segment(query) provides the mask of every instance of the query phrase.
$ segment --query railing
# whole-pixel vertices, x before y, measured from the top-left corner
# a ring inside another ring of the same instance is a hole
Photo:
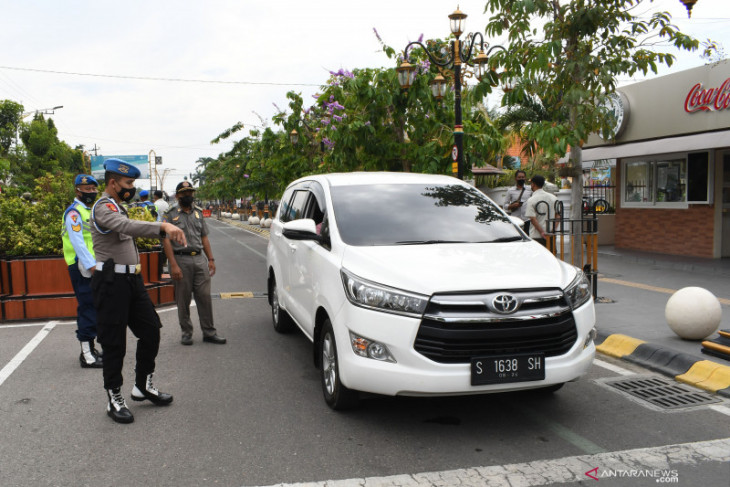
[[[583,186],[583,213],[589,213],[596,207],[598,213],[614,213],[616,206],[616,186],[588,185]]]

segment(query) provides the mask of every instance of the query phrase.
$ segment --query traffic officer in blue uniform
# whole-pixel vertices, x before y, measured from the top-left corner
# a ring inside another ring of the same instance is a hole
[[[95,270],[96,261],[94,255],[90,225],[90,213],[91,207],[97,197],[98,183],[94,177],[86,174],[78,174],[74,180],[75,192],[75,198],[73,202],[64,212],[62,237],[64,258],[68,267],[68,271],[77,301],[77,326],[76,335],[81,345],[80,364],[82,368],[101,368],[103,363],[101,353],[96,350],[94,341],[97,335],[96,326],[96,312],[94,305],[91,288],[91,277]]]
[[[138,339],[136,354],[135,383],[130,396],[136,401],[149,400],[156,405],[169,405],[173,399],[171,395],[158,390],[152,382],[156,358],[159,348],[161,323],[143,283],[138,250],[134,237],[161,238],[167,237],[185,247],[187,243],[183,230],[168,223],[130,220],[123,204],[132,200],[136,191],[134,183],[141,173],[136,167],[118,159],[108,159],[104,163],[106,190],[91,210],[92,235],[96,261],[96,271],[92,277],[92,291],[97,314],[97,326],[98,340],[104,349],[103,372],[104,385],[108,398],[107,413],[115,422],[130,423],[135,421],[121,393],[123,382],[122,369],[126,348],[126,331],[128,327]]]
[[[149,190],[141,190],[139,196],[140,196],[140,200],[135,206],[144,208],[157,220],[159,221],[158,215],[156,207],[152,202],[148,200],[149,196]]]

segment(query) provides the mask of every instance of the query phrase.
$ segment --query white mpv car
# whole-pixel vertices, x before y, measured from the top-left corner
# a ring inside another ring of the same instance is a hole
[[[536,388],[555,390],[587,373],[595,354],[595,315],[589,280],[580,270],[559,260],[538,243],[529,239],[498,206],[477,189],[453,177],[404,173],[342,173],[306,177],[291,183],[283,195],[277,215],[272,222],[267,253],[268,291],[274,327],[280,333],[299,327],[314,344],[314,363],[320,370],[325,402],[335,410],[355,405],[359,391],[387,395],[427,396],[477,394]]]

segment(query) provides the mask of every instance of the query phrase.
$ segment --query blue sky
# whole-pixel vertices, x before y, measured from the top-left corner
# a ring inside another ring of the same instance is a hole
[[[447,15],[457,7],[468,14],[467,31],[482,31],[489,17],[483,13],[485,1],[463,0],[451,3],[440,0],[297,1],[171,0],[113,2],[94,0],[35,0],[22,1],[0,0],[3,23],[0,36],[4,48],[0,57],[0,98],[21,102],[28,111],[63,105],[53,116],[61,138],[72,146],[101,147],[100,154],[146,154],[151,150],[164,159],[161,169],[169,169],[164,188],[169,191],[192,170],[198,157],[215,157],[229,148],[229,144],[211,145],[209,141],[234,124],[259,125],[277,112],[274,104],[286,109],[286,91],[301,91],[307,101],[328,78],[328,72],[344,68],[391,66],[391,61],[383,54],[372,30],[376,28],[386,43],[400,49],[423,33],[426,38],[444,38],[449,32]],[[636,12],[668,10],[681,30],[700,39],[712,38],[730,51],[730,2],[726,0],[698,0],[690,20],[680,0],[645,1]],[[679,54],[677,65],[661,74],[705,64],[696,54]],[[206,80],[206,84],[171,80]],[[142,77],[165,79],[157,81],[136,79]],[[489,104],[499,103],[496,94]],[[624,85],[637,80],[620,80]]]

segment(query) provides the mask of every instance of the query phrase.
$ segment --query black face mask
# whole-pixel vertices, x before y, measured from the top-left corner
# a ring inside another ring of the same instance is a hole
[[[525,180],[516,180],[516,181],[517,186],[521,186],[520,187],[525,185]]]
[[[179,202],[182,207],[191,207],[194,201],[194,197],[192,196],[184,196],[179,198]]]
[[[123,201],[127,203],[128,203],[132,200],[136,193],[136,187],[133,186],[132,188],[122,188],[121,190],[117,192],[117,196]]]
[[[91,206],[93,204],[97,197],[97,193],[95,192],[83,192],[79,191],[80,195],[79,200],[87,206]]]

